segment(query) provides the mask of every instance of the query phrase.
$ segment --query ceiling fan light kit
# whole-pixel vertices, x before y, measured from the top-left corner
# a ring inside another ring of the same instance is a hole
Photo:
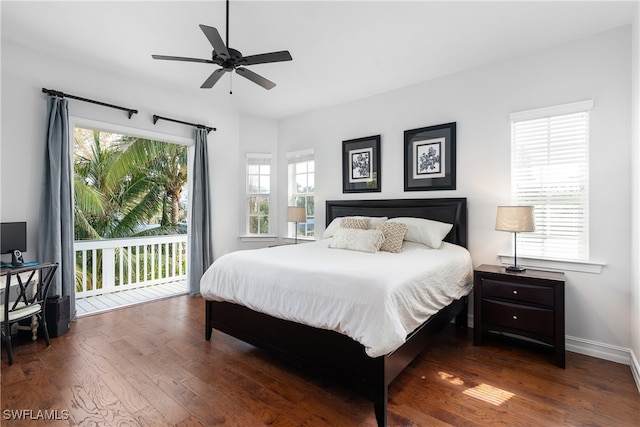
[[[213,48],[211,59],[206,59],[160,55],[152,55],[153,59],[215,64],[221,67],[213,72],[204,82],[200,88],[212,88],[225,73],[234,71],[238,74],[268,90],[276,86],[275,83],[244,67],[246,66],[269,63],[289,61],[293,59],[288,51],[280,51],[247,56],[243,56],[241,52],[235,49],[229,47],[229,0],[226,1],[226,43],[224,43],[217,29],[213,27],[200,24],[200,27]]]

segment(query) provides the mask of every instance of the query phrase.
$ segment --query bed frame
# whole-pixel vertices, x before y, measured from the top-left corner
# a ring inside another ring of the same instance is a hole
[[[378,426],[387,426],[388,386],[397,375],[420,353],[432,342],[437,333],[455,318],[456,327],[463,328],[467,326],[467,296],[448,305],[411,333],[404,344],[396,350],[384,356],[372,358],[366,354],[363,346],[350,338],[337,332],[320,329],[272,317],[233,303],[206,301],[206,340],[211,338],[213,328],[277,355],[288,362],[312,371],[353,389],[373,401],[375,414]],[[399,217],[404,216],[425,218],[454,224],[445,241],[467,247],[467,217],[466,198],[443,198],[437,199],[366,200],[326,201],[326,225],[330,223],[334,218],[353,215]]]

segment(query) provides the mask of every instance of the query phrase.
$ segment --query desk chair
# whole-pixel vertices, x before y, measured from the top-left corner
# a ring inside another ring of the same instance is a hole
[[[25,319],[35,316],[42,328],[46,345],[51,346],[46,321],[45,312],[47,295],[50,285],[58,267],[58,263],[44,263],[31,266],[7,270],[3,302],[0,308],[0,321],[2,329],[2,343],[7,347],[9,365],[13,365],[13,355],[11,341],[11,328],[13,324]],[[13,301],[12,295],[16,297]]]

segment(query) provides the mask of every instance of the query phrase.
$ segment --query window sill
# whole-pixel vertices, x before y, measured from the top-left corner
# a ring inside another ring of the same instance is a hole
[[[602,262],[561,260],[557,259],[537,258],[528,257],[518,257],[518,264],[532,268],[538,268],[547,270],[570,271],[582,272],[596,274],[600,274],[603,268],[607,264]],[[503,266],[509,265],[513,264],[513,256],[509,255],[503,255],[499,254],[498,256]]]
[[[315,238],[311,237],[298,237],[297,239],[298,242],[311,242],[315,241]],[[293,237],[286,236],[282,238],[283,241],[289,243],[293,243],[297,240],[296,239]]]
[[[242,242],[269,242],[278,240],[276,235],[241,235],[240,238]]]

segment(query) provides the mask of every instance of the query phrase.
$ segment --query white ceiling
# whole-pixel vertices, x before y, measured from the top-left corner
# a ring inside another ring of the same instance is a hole
[[[216,27],[225,39],[225,1],[41,1],[5,1],[1,2],[2,38],[74,61],[80,61],[127,77],[194,94],[206,90],[212,98],[227,100],[243,113],[274,118],[282,118],[301,112],[362,98],[420,82],[631,23],[637,1],[571,1],[567,2],[515,1],[488,2],[436,1],[255,1],[231,0],[229,45],[247,55],[288,49],[294,58],[291,62],[255,65],[249,68],[278,84],[268,91],[233,73],[233,95],[229,94],[230,82],[229,73],[212,89],[199,89],[202,83],[217,66],[206,64],[152,60],[151,54],[210,58],[212,48],[197,25],[202,24]],[[71,88],[53,88],[72,92]]]

